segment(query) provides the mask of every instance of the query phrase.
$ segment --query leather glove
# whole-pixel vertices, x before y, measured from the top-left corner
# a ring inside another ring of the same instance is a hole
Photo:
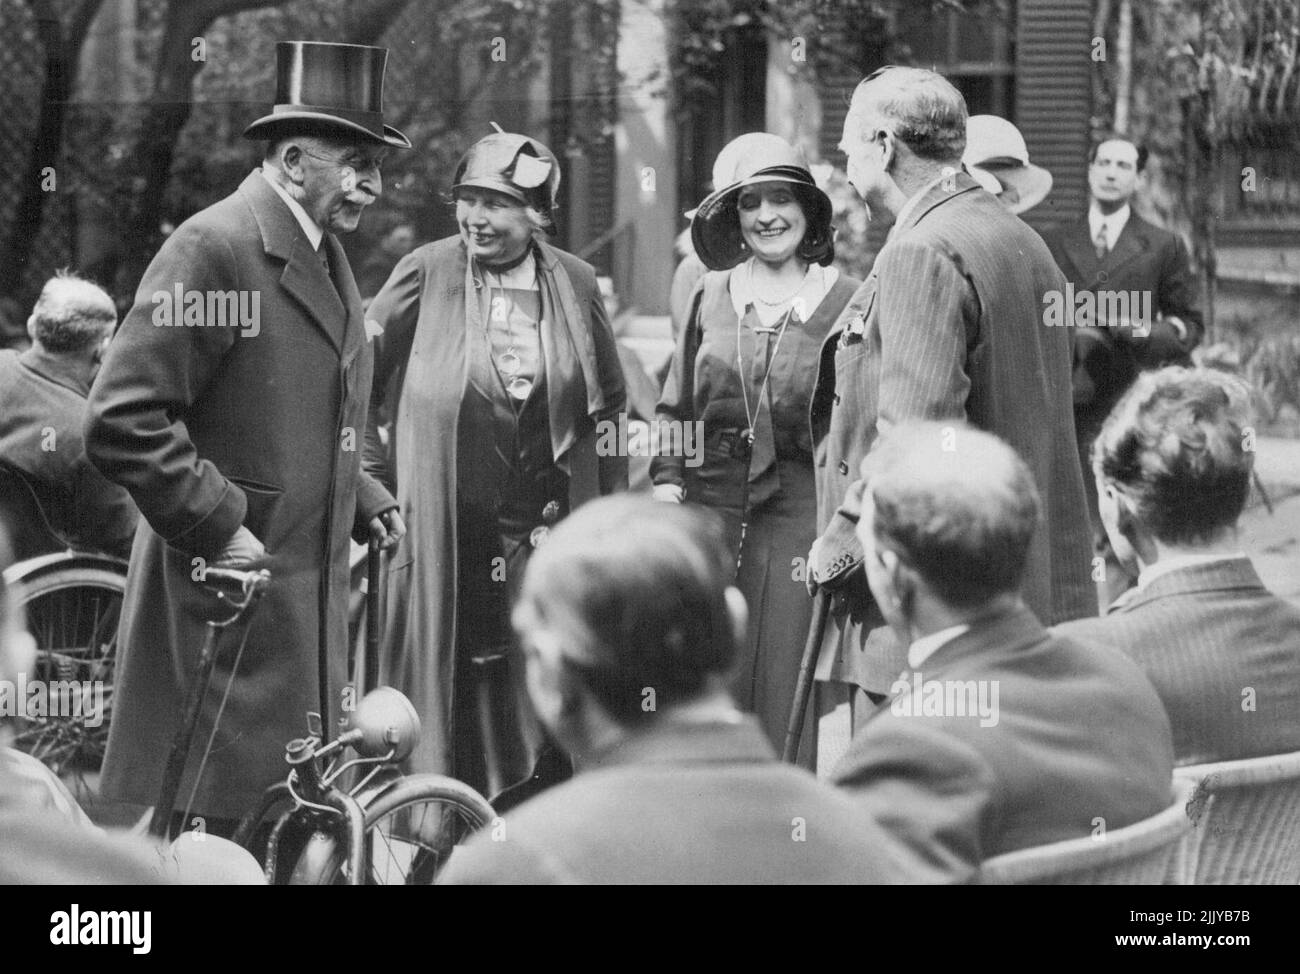
[[[266,549],[258,538],[246,527],[241,525],[227,542],[216,558],[210,563],[212,567],[242,569],[259,562],[266,557]]]
[[[652,498],[654,501],[671,503],[681,503],[684,498],[684,489],[679,485],[669,483],[654,485],[652,492]]]
[[[884,620],[875,604],[866,579],[863,548],[856,535],[856,529],[860,516],[864,484],[860,479],[849,486],[844,503],[836,511],[823,534],[815,540],[809,554],[806,587],[811,596],[824,587],[831,595],[831,612],[838,618],[847,617],[856,624],[883,624]]]

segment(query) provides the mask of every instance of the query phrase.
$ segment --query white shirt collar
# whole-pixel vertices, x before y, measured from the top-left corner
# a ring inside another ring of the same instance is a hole
[[[302,228],[312,246],[313,250],[319,250],[322,242],[324,232],[297,200],[290,195],[267,170],[263,168],[258,170],[263,177],[286,203]]]
[[[781,319],[785,312],[784,307],[772,307],[755,300],[751,286],[751,273],[753,258],[734,269],[730,276],[728,287],[734,312],[742,320],[751,303],[761,323],[766,327]],[[839,272],[836,268],[813,264],[809,266],[802,284],[791,300],[792,304],[802,301],[802,313],[797,317],[804,322],[810,317],[837,280]]]
[[[1119,237],[1128,221],[1131,214],[1131,207],[1127,203],[1115,212],[1109,215],[1103,215],[1094,201],[1090,205],[1088,214],[1090,238],[1095,242],[1100,228],[1104,222],[1106,228],[1107,244],[1108,250],[1113,250]]]
[[[1187,554],[1168,557],[1145,567],[1140,572],[1136,585],[1139,590],[1145,589],[1157,579],[1178,570],[1223,561],[1235,560],[1247,557],[1243,552],[1224,554],[1220,553],[1210,554]]]
[[[930,657],[944,645],[967,632],[971,628],[969,624],[959,624],[921,637],[912,642],[907,653],[908,663],[911,669],[916,670]]]

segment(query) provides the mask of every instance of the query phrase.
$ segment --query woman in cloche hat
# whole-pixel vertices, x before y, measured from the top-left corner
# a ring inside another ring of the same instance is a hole
[[[1050,171],[1030,163],[1026,143],[1018,128],[1008,120],[992,115],[969,116],[967,123],[967,142],[962,161],[970,174],[987,190],[995,195],[1015,214],[1024,213],[1044,200],[1054,184]]]
[[[369,327],[379,331],[374,388],[395,416],[388,463],[374,434],[367,438],[368,467],[394,485],[408,533],[389,563],[384,614],[385,651],[380,680],[407,693],[421,715],[424,739],[412,758],[418,769],[451,774],[491,797],[532,775],[545,749],[521,688],[521,659],[510,628],[510,609],[529,554],[544,538],[549,526],[587,499],[627,487],[626,452],[597,450],[598,433],[624,409],[626,387],[593,267],[545,242],[560,181],[558,162],[552,151],[530,137],[497,131],[474,144],[457,164],[452,191],[459,234],[419,247],[401,260],[368,309]],[[562,759],[544,765],[563,768]]]
[[[793,699],[800,654],[811,622],[811,602],[791,571],[806,556],[816,536],[815,449],[822,434],[809,418],[818,366],[830,329],[859,284],[830,267],[834,255],[831,200],[815,184],[802,153],[776,135],[750,132],[723,148],[727,172],[715,172],[715,191],[695,210],[691,227],[695,250],[710,270],[696,286],[657,413],[661,431],[702,422],[704,445],[702,462],[694,466],[665,448],[651,465],[657,500],[702,503],[723,516],[738,560],[737,584],[747,599],[751,615],[746,649],[732,689],[741,706],[756,713],[774,746],[781,747]],[[815,760],[815,734],[806,733],[800,762],[810,766]]]

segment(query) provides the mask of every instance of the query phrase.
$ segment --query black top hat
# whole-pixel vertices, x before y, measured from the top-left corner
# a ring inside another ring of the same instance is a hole
[[[272,140],[296,131],[323,129],[401,148],[411,148],[411,143],[401,132],[383,123],[382,96],[387,49],[368,46],[305,41],[277,42],[277,79],[275,100],[272,113],[253,122],[242,134],[249,139]]]

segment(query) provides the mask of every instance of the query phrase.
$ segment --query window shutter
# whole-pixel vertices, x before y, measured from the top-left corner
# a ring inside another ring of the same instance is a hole
[[[1024,215],[1025,220],[1040,231],[1075,218],[1084,211],[1087,200],[1086,172],[1092,102],[1092,70],[1091,51],[1093,7],[1091,0],[1021,0],[1018,13],[1016,55],[1016,123],[1025,137],[1031,162],[1050,170],[1055,180],[1048,198]]]

